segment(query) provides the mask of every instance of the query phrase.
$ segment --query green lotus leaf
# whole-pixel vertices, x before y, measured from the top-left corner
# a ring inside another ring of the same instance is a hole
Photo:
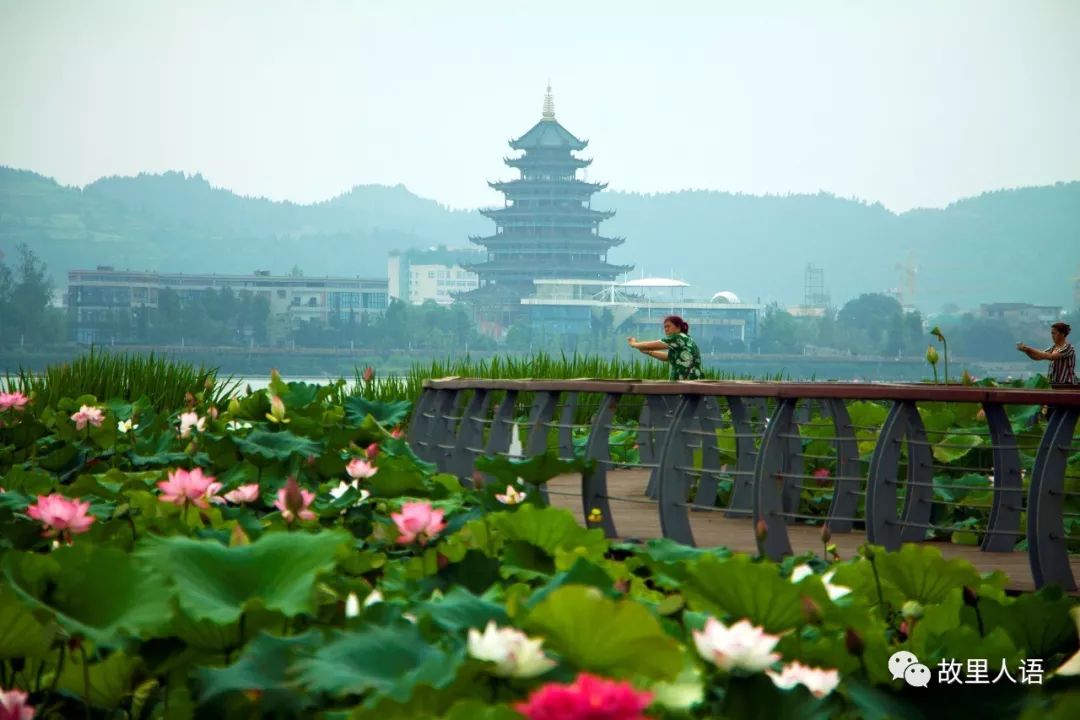
[[[318,632],[310,631],[300,636],[282,637],[261,633],[247,645],[237,661],[223,668],[197,668],[194,673],[201,687],[199,702],[204,703],[226,693],[256,690],[268,694],[261,699],[266,707],[286,707],[297,711],[312,704],[310,696],[306,693],[288,690],[288,667],[299,658],[307,657],[323,643],[323,636]]]
[[[417,685],[423,684],[438,688],[453,682],[464,659],[464,651],[447,652],[430,644],[412,624],[404,623],[393,626],[376,626],[357,633],[343,633],[309,657],[298,661],[292,666],[297,682],[309,691],[324,692],[337,696],[356,695],[373,691],[373,699],[386,696],[400,702],[408,701]]]
[[[375,496],[390,498],[405,496],[427,496],[427,486],[424,481],[426,474],[422,468],[405,456],[384,456],[377,461],[378,470],[375,475],[363,482]]]
[[[114,652],[102,661],[90,661],[83,668],[84,658],[80,653],[72,652],[67,655],[58,683],[58,689],[87,700],[91,706],[110,709],[118,707],[132,692],[134,675],[142,663],[141,658],[128,656],[121,652]]]
[[[542,550],[550,557],[557,558],[560,552],[576,551],[589,558],[600,559],[606,551],[608,546],[601,530],[583,528],[570,513],[560,508],[539,508],[529,505],[524,505],[514,512],[493,513],[485,520],[509,541],[522,541]]]
[[[545,637],[545,647],[550,647],[579,668],[615,677],[643,676],[660,680],[674,680],[682,668],[682,653],[679,643],[664,631],[659,622],[642,604],[632,600],[611,600],[595,588],[572,585],[556,589],[528,613],[525,624],[530,633]]]
[[[1059,587],[1052,586],[1035,593],[1028,593],[1018,596],[1015,600],[1000,602],[992,598],[982,598],[979,602],[979,609],[987,627],[1001,627],[1007,632],[1017,647],[1024,649],[1028,657],[1050,657],[1059,652],[1072,653],[1077,646],[1077,629],[1068,611],[1076,604],[1074,599],[1064,595]]]
[[[43,624],[36,619],[26,605],[18,598],[13,590],[5,585],[0,585],[0,659],[27,658],[41,658],[46,656],[57,629],[53,623]]]
[[[744,618],[772,633],[784,631],[802,624],[801,601],[802,590],[785,578],[781,577],[775,565],[768,563],[755,563],[749,555],[739,555],[723,560],[711,555],[704,555],[695,562],[686,564],[682,572],[683,592],[692,608],[705,611],[722,619],[726,617],[733,621]]]
[[[964,587],[978,588],[980,584],[979,574],[969,562],[961,559],[945,560],[938,549],[930,546],[913,544],[905,544],[899,552],[878,554],[876,560],[881,583],[894,586],[906,599],[915,600],[925,605],[942,602],[951,590]]]
[[[334,568],[338,551],[353,544],[353,538],[341,529],[313,534],[284,532],[268,533],[249,545],[227,547],[213,540],[196,540],[179,536],[165,538],[153,537],[142,542],[137,552],[147,565],[154,567],[173,585],[181,608],[192,620],[208,620],[221,624],[234,622],[253,603],[257,602],[288,617],[315,612],[315,585],[318,577]]]
[[[933,446],[932,451],[934,458],[941,463],[952,463],[962,458],[972,450],[985,444],[983,437],[971,435],[956,435],[946,434],[941,441]]]
[[[344,403],[347,419],[350,424],[359,425],[369,414],[376,422],[385,427],[391,427],[402,424],[407,419],[411,409],[412,403],[407,400],[384,402],[373,400],[368,400],[359,396],[352,396],[345,399]]]
[[[317,456],[322,453],[322,444],[304,437],[297,436],[288,431],[271,432],[256,428],[245,437],[234,437],[233,441],[241,452],[248,456],[252,456],[267,461],[279,460],[284,461],[296,454],[302,457]]]
[[[128,553],[111,548],[77,544],[55,550],[46,558],[20,553],[9,553],[4,557],[3,570],[12,588],[24,601],[48,611],[54,615],[57,622],[71,633],[89,638],[100,648],[118,648],[126,638],[148,639],[164,634],[173,614],[171,602],[173,593],[158,573]]]
[[[559,475],[565,474],[580,473],[592,466],[593,462],[580,459],[568,460],[561,459],[554,451],[521,460],[512,459],[501,455],[495,456],[481,456],[476,459],[475,467],[478,471],[490,474],[499,479],[500,483],[515,484],[518,478],[532,484],[541,484]]]
[[[423,602],[417,606],[418,611],[429,616],[436,624],[449,631],[459,632],[469,628],[484,628],[489,621],[494,620],[499,626],[506,625],[509,621],[505,608],[501,605],[481,598],[460,587],[453,587],[445,596],[438,600]]]

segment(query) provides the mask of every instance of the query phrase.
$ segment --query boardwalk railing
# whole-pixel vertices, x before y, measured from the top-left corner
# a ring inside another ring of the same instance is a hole
[[[409,444],[441,470],[471,480],[477,457],[510,454],[525,458],[553,451],[563,458],[583,457],[594,461],[581,478],[581,503],[586,523],[618,537],[611,501],[655,503],[663,536],[693,545],[692,513],[713,512],[746,520],[746,532],[755,534],[759,551],[775,560],[790,552],[789,523],[827,524],[831,534],[865,531],[868,541],[891,549],[944,534],[964,533],[986,553],[1027,551],[1035,587],[1053,583],[1076,590],[1069,554],[1080,547],[1080,443],[1075,434],[1080,413],[1080,391],[888,384],[724,382],[669,382],[585,379],[550,381],[446,378],[426,381],[409,426]],[[627,468],[648,469],[648,483],[641,496],[617,497],[608,494],[608,474]]]

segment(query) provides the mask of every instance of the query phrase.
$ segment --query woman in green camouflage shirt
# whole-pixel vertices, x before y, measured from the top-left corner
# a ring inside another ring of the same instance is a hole
[[[637,341],[635,337],[627,337],[630,346],[646,354],[669,363],[671,380],[696,380],[702,378],[700,349],[688,334],[689,326],[682,318],[675,314],[664,318],[663,325],[664,338],[652,341]]]

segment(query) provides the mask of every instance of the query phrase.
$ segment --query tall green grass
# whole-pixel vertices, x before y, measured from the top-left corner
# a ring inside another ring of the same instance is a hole
[[[413,364],[404,376],[378,377],[368,381],[363,378],[365,368],[357,367],[351,392],[366,399],[387,402],[406,400],[415,403],[421,393],[424,380],[448,377],[487,379],[534,379],[538,380],[573,379],[667,380],[669,376],[668,364],[655,360],[624,360],[616,358],[609,359],[592,355],[555,355],[539,352],[532,355],[496,356],[488,360],[474,361],[468,358]],[[782,373],[756,378],[707,368],[704,372],[705,379],[720,380],[757,380],[780,381],[787,379]],[[581,418],[587,418],[599,403],[600,395],[588,394],[579,399]],[[620,406],[619,417],[636,418],[641,400],[627,398]],[[523,393],[517,401],[523,415],[531,401],[531,394]]]
[[[235,392],[238,382],[231,377],[219,382],[216,368],[199,367],[149,354],[130,354],[98,351],[92,348],[89,353],[70,362],[47,367],[42,373],[34,373],[21,368],[16,374],[7,374],[0,383],[8,391],[19,391],[34,396],[36,407],[53,407],[64,397],[76,398],[89,393],[100,400],[121,399],[128,402],[146,396],[158,410],[170,411],[183,406],[186,394],[208,391],[211,400],[218,404]]]

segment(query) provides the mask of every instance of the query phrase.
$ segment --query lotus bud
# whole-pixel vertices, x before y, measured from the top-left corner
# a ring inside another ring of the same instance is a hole
[[[305,507],[304,499],[297,482],[295,476],[290,476],[285,486],[284,501],[283,503],[287,509],[291,511],[294,515],[298,515],[301,510]]]
[[[184,401],[186,406],[192,407],[196,404],[196,400],[194,396],[191,392],[186,392]]]
[[[977,607],[979,598],[976,591],[968,586],[964,586],[962,591],[963,595],[963,600],[966,605],[973,608]]]
[[[865,651],[865,643],[859,634],[853,628],[847,627],[845,634],[845,646],[849,654],[857,657],[862,656]]]
[[[209,410],[209,414],[210,418],[214,420],[218,419],[220,413],[216,406],[212,405]]]
[[[906,641],[909,635],[910,631],[910,627],[908,621],[905,620],[900,623],[898,630],[898,639],[902,642]]]
[[[821,537],[822,543],[827,545],[831,539],[831,534],[830,529],[827,523],[822,526],[821,533]]]
[[[345,603],[344,613],[346,618],[356,618],[360,613],[360,606],[359,599],[356,593],[349,593]]]
[[[374,442],[369,444],[365,450],[366,456],[370,462],[375,459],[378,454],[379,450],[378,443]]]
[[[230,399],[228,406],[228,410],[229,414],[234,415],[238,414],[241,410],[241,406],[239,400],[235,396]]]
[[[373,380],[375,376],[375,372],[373,367],[369,366],[364,368],[362,375],[363,381],[369,383]]]
[[[961,384],[968,386],[975,384],[975,380],[970,374],[966,368],[962,373],[961,380]]]
[[[278,395],[272,395],[270,399],[271,410],[270,413],[266,414],[266,418],[272,422],[280,424],[290,422],[285,418],[286,412],[286,408],[284,403]]]
[[[934,346],[930,345],[927,349],[926,354],[926,360],[932,365],[936,366],[939,360],[939,355]]]
[[[767,539],[768,533],[768,524],[763,518],[758,520],[755,526],[755,531],[756,537],[759,542],[763,542]]]
[[[914,600],[908,600],[903,605],[901,609],[901,613],[903,617],[915,620],[921,619],[923,617],[924,609],[923,605]]]
[[[931,335],[936,337],[939,342],[944,342],[944,337],[942,332],[939,326],[934,326],[930,332]]]
[[[215,382],[213,378],[208,377],[204,382],[204,389],[208,391],[212,390],[215,384]]]
[[[277,368],[272,368],[270,374],[270,378],[271,382],[280,382],[282,378],[280,374],[276,369]]]

